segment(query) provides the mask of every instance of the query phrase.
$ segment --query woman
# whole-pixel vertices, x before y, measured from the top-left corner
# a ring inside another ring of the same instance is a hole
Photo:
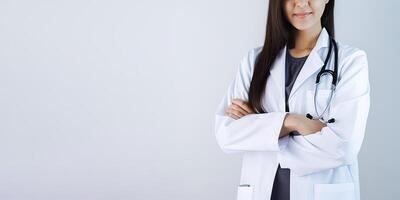
[[[354,47],[334,42],[334,0],[270,0],[264,46],[251,49],[243,59],[235,77],[217,110],[215,122],[215,133],[218,144],[225,153],[243,153],[243,157],[240,182],[237,193],[238,200],[263,200],[267,199],[292,200],[327,200],[331,199],[350,200],[360,199],[358,165],[357,155],[363,141],[370,103],[370,92],[367,57],[364,51]],[[331,76],[323,76],[317,90],[316,79],[326,59],[326,68],[333,70],[336,61],[336,79]],[[334,56],[335,44],[337,44],[337,60]],[[331,91],[331,84],[336,83],[336,89]]]

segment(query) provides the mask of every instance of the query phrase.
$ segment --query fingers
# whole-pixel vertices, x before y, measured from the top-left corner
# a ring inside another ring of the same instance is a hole
[[[227,108],[227,113],[229,114],[233,114],[235,116],[240,118],[248,114],[248,113],[239,107],[239,106],[233,104],[228,107],[230,108]]]
[[[230,108],[228,108],[226,112],[227,115],[235,119],[238,119],[242,117],[243,115],[239,112],[235,110],[233,110]]]
[[[247,102],[243,101],[239,99],[235,99],[231,102],[233,103],[227,108],[226,113],[228,115],[235,119],[238,119],[244,116],[255,112],[248,106]]]
[[[248,103],[239,99],[233,99],[232,102],[234,104],[240,106],[242,110],[244,110],[247,114],[254,113],[254,112],[250,107]]]
[[[231,104],[230,107],[233,111],[234,110],[238,111],[241,115],[245,115],[249,114],[247,111],[238,105],[234,104]]]

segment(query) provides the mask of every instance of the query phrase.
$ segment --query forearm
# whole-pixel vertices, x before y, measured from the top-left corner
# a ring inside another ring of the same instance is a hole
[[[296,124],[298,120],[294,119],[297,117],[295,115],[288,113],[287,113],[284,119],[284,120],[279,137],[279,138],[287,136],[291,132],[297,130],[296,127],[297,126]]]

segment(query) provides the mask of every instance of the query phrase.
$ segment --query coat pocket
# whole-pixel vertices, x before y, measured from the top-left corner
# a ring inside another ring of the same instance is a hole
[[[314,200],[339,200],[337,199],[344,200],[354,200],[356,199],[355,188],[354,183],[350,183],[327,184],[314,184]]]
[[[253,186],[251,185],[246,184],[242,184],[238,186],[237,193],[237,200],[252,200],[253,198]]]

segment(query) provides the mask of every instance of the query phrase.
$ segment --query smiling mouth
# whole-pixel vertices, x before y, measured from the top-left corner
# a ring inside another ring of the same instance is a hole
[[[294,13],[293,15],[296,17],[300,18],[304,18],[312,14],[312,12],[305,12],[301,13]]]

